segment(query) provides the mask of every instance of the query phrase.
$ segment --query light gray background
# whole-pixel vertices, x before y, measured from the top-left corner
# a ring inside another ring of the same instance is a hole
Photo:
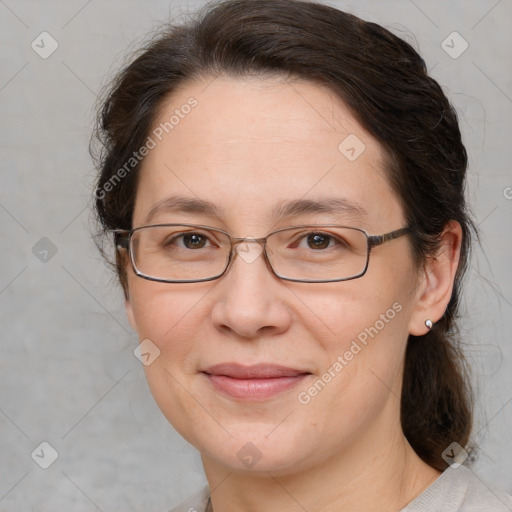
[[[126,48],[162,21],[180,19],[203,2],[94,0],[0,0],[0,107],[1,111],[0,204],[1,269],[0,276],[0,511],[165,511],[205,482],[197,453],[168,425],[149,395],[140,362],[132,355],[137,339],[125,319],[122,295],[91,241],[90,193],[94,173],[87,149],[97,91],[122,60]],[[478,394],[475,432],[482,449],[475,470],[483,477],[511,493],[512,489],[512,347],[512,295],[511,274],[512,218],[511,125],[512,103],[511,36],[512,0],[434,1],[391,0],[333,1],[329,3],[384,25],[414,44],[457,108],[470,158],[469,195],[482,236],[483,251],[477,247],[469,276],[462,326]],[[31,452],[44,440],[59,452],[56,462],[44,471],[31,459]],[[42,59],[30,46],[42,31],[48,31],[60,46],[48,59]],[[455,30],[469,43],[469,47],[457,60],[449,56],[440,45]],[[46,263],[37,258],[32,249],[44,236],[51,240],[57,251],[53,256],[47,241],[39,242],[39,258],[49,249]]]

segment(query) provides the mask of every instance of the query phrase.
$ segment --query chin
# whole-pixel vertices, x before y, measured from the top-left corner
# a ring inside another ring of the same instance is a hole
[[[169,422],[180,435],[216,465],[220,464],[230,471],[258,473],[271,473],[275,475],[282,475],[308,469],[318,463],[323,457],[328,458],[328,454],[322,454],[322,436],[318,434],[323,422],[321,411],[316,407],[301,405],[297,400],[297,389],[290,390],[273,398],[260,401],[237,400],[209,390],[204,386],[202,377],[189,386],[187,391],[177,385],[171,392],[168,388],[169,382],[149,378],[148,382],[152,393],[160,409]]]
[[[230,471],[257,473],[287,474],[296,472],[300,468],[306,469],[315,456],[315,444],[306,440],[309,436],[304,432],[298,430],[292,425],[287,425],[278,432],[272,430],[277,424],[270,428],[268,423],[260,423],[226,425],[227,432],[217,425],[212,429],[212,422],[208,422],[208,428],[191,428],[190,425],[204,425],[204,421],[193,421],[188,424],[189,428],[182,428],[177,425],[177,429],[183,437],[216,465],[220,464]]]

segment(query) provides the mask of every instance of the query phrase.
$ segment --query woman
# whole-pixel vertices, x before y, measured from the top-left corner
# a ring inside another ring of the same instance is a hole
[[[309,510],[332,511],[512,510],[511,498],[490,488],[462,464],[470,452],[471,397],[458,344],[456,325],[459,291],[474,228],[463,200],[467,159],[454,111],[438,84],[427,75],[423,59],[406,43],[379,26],[324,5],[286,0],[231,0],[209,7],[188,25],[170,27],[153,40],[116,78],[102,108],[98,135],[103,144],[95,206],[105,234],[114,231],[118,273],[125,293],[127,315],[141,342],[140,351],[150,389],[160,409],[177,431],[200,451],[209,486],[174,511]]]

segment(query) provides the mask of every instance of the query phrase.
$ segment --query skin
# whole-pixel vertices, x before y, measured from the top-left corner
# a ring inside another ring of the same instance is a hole
[[[168,421],[201,452],[215,511],[326,511],[400,510],[440,474],[420,460],[406,440],[400,426],[400,394],[407,335],[426,333],[425,319],[439,320],[450,298],[460,250],[461,228],[455,221],[447,226],[439,253],[418,270],[413,263],[407,235],[373,249],[368,271],[361,279],[322,284],[286,282],[273,275],[261,256],[249,264],[238,256],[227,274],[215,281],[190,284],[156,283],[137,277],[128,265],[127,315],[140,340],[148,338],[160,349],[160,356],[144,369],[152,394]],[[146,216],[157,202],[173,195],[210,200],[224,211],[218,216],[191,213],[161,212],[150,223],[185,222],[222,228],[235,237],[263,237],[276,228],[300,224],[337,223],[366,229],[370,234],[382,234],[405,226],[401,204],[386,178],[384,153],[378,142],[358,124],[345,105],[329,91],[312,83],[279,79],[218,77],[214,80],[189,82],[164,103],[154,126],[166,120],[193,95],[199,104],[144,158],[133,217],[133,227],[147,224]],[[208,366],[229,361],[250,364],[269,362],[312,372],[300,386],[259,402],[238,400],[219,394],[200,372]],[[366,327],[371,326],[397,302],[403,308],[307,405],[297,401],[298,392],[307,390],[337,359]],[[346,198],[365,208],[367,215],[311,213],[283,218],[270,217],[271,209],[281,201],[306,198],[316,200],[327,197]],[[351,133],[365,143],[365,151],[354,161],[349,161],[337,147]],[[254,445],[262,457],[250,469],[236,455],[246,442]]]

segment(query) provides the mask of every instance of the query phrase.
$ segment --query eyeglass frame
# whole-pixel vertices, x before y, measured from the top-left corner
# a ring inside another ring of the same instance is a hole
[[[348,281],[364,276],[368,270],[370,255],[373,248],[412,232],[413,225],[406,226],[381,235],[371,235],[363,229],[350,226],[334,224],[309,224],[293,226],[278,229],[269,233],[265,237],[257,238],[247,238],[233,237],[223,230],[208,226],[183,223],[162,223],[164,224],[145,225],[130,229],[112,229],[116,250],[123,249],[127,250],[133,271],[137,276],[150,281],[175,284],[204,282],[216,280],[226,274],[234,259],[235,245],[246,242],[254,242],[262,246],[266,263],[274,275],[280,279],[293,282],[312,283],[322,283]],[[323,280],[306,280],[283,277],[274,270],[267,254],[267,238],[276,233],[296,228],[307,228],[309,227],[327,228],[331,227],[352,229],[363,233],[367,240],[367,246],[365,267],[360,273],[353,276],[343,278]],[[153,227],[169,227],[172,226],[183,226],[217,232],[226,235],[230,242],[230,249],[225,268],[221,273],[212,277],[194,280],[172,280],[153,277],[143,273],[136,267],[132,247],[132,237],[137,231]]]

